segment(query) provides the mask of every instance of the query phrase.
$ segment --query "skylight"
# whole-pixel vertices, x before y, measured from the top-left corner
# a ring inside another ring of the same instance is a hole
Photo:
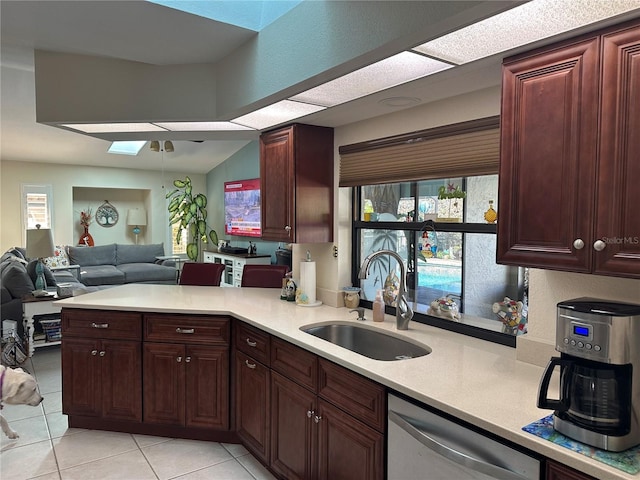
[[[139,152],[148,141],[114,141],[108,149],[108,153],[116,154],[129,155],[137,155]]]
[[[210,19],[259,32],[302,2],[304,0],[231,0],[225,1],[179,0],[146,0],[153,3]]]

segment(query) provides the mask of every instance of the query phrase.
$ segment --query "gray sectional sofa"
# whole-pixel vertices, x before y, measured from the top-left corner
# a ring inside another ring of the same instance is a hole
[[[67,252],[70,264],[80,266],[79,279],[84,285],[101,287],[133,283],[177,284],[177,272],[174,262],[167,260],[158,260],[157,257],[165,256],[163,244],[139,245],[114,244],[90,247],[68,247]]]

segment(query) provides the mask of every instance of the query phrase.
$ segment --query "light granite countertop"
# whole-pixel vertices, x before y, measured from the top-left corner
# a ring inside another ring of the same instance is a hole
[[[302,307],[279,299],[279,289],[235,288],[133,284],[120,286],[58,301],[60,307],[188,314],[219,314],[233,316],[411,397],[538,453],[598,478],[639,480],[640,475],[630,475],[523,431],[522,427],[552,413],[536,407],[538,385],[543,371],[541,367],[516,360],[515,349],[413,322],[407,331],[396,331],[394,316],[387,315],[382,323],[372,323],[372,312],[365,309],[367,321],[359,323],[349,309],[326,306]],[[301,331],[300,327],[333,321],[350,322],[384,331],[432,347],[432,354],[418,358],[396,361],[378,361],[362,356]]]

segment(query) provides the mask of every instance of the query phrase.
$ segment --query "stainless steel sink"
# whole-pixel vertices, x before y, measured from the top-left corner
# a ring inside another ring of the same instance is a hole
[[[357,353],[377,360],[390,361],[408,359],[427,355],[433,351],[429,347],[416,344],[391,335],[358,325],[337,323],[301,327],[302,331]]]

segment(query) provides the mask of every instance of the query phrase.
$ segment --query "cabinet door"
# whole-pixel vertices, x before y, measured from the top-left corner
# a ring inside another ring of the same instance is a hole
[[[593,234],[597,144],[599,67],[598,58],[599,38],[594,36],[580,42],[507,61],[503,64],[498,236],[497,263],[582,272],[591,271],[593,249],[588,246]]]
[[[637,26],[603,36],[603,80],[601,122],[596,231],[594,240],[600,240],[603,250],[594,252],[595,262],[594,273],[618,275],[640,278],[640,215],[637,210],[640,203],[640,189],[638,185],[640,173],[640,116],[638,112],[640,104],[640,26]]]
[[[384,478],[384,435],[362,423],[323,400],[319,400],[318,419],[318,480],[375,480]]]
[[[293,192],[294,188],[293,129],[291,127],[263,134],[260,140],[260,166],[262,207],[261,212],[261,218],[262,238],[274,241],[282,241],[289,242],[294,241],[293,233],[295,228],[294,217]]]
[[[185,418],[186,426],[204,427],[228,430],[229,426],[229,370],[228,347],[187,346],[184,362],[186,373],[186,407]]]
[[[269,460],[270,408],[270,370],[262,364],[241,352],[235,352],[235,385],[236,389],[235,402],[235,420],[237,433],[244,445],[256,456],[267,464]]]
[[[102,411],[104,419],[124,420],[140,422],[142,418],[142,372],[141,347],[140,342],[111,340],[102,340],[99,354],[101,370],[102,386],[103,391],[102,398]]]
[[[594,478],[581,472],[577,471],[566,466],[547,459],[546,480],[595,480]]]
[[[97,417],[102,415],[102,392],[101,363],[98,354],[100,347],[100,340],[82,339],[65,336],[61,349],[62,368],[63,406],[63,412],[67,415],[77,415]]]
[[[152,343],[148,342],[143,344],[143,373],[144,423],[157,423],[179,425],[184,425],[185,419],[185,372],[184,365],[185,349],[184,345],[168,343]]]
[[[316,439],[313,418],[315,414],[315,395],[306,389],[276,373],[272,371],[271,378],[271,406],[272,410],[271,423],[271,459],[270,464],[273,470],[279,475],[290,480],[314,478],[315,473],[312,467],[316,461]]]

